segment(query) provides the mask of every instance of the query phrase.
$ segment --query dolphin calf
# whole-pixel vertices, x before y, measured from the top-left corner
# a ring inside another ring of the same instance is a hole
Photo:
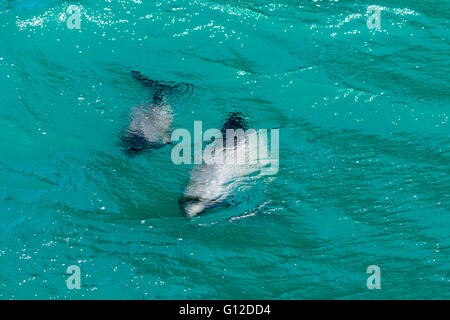
[[[247,123],[240,113],[231,113],[225,122],[221,131],[224,138],[222,141],[218,140],[215,141],[216,147],[214,154],[208,155],[203,164],[196,167],[191,171],[189,184],[187,186],[182,197],[179,201],[182,210],[186,216],[193,217],[198,215],[209,209],[233,203],[230,197],[237,188],[256,178],[260,174],[261,164],[255,161],[254,163],[250,162],[238,163],[232,159],[237,159],[240,155],[257,154],[257,145],[251,142],[249,130],[244,133],[244,138],[236,141],[232,144],[225,143],[229,129],[236,130],[247,130]],[[221,157],[219,162],[214,158]]]
[[[130,124],[121,137],[121,141],[126,153],[130,155],[133,155],[147,149],[156,149],[161,148],[170,142],[171,127],[174,116],[174,112],[167,96],[176,93],[184,88],[190,87],[190,85],[185,83],[163,82],[152,80],[142,75],[139,71],[131,71],[132,76],[143,85],[153,91],[153,96],[152,103],[148,105],[135,108],[131,114]]]

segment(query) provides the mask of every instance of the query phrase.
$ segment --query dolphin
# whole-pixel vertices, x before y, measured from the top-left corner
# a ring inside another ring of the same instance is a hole
[[[192,85],[185,83],[164,82],[152,80],[144,76],[139,71],[132,71],[131,74],[136,80],[146,87],[153,91],[153,98],[151,104],[134,108],[131,113],[129,126],[123,133],[121,137],[121,143],[128,155],[134,155],[148,149],[158,149],[163,147],[170,142],[171,127],[174,117],[174,112],[167,96],[175,94],[179,91]]]
[[[228,129],[239,130],[247,130],[247,123],[241,113],[235,112],[230,114],[225,122],[221,131],[224,139],[215,141],[216,147],[214,154],[208,155],[203,164],[196,167],[191,171],[190,180],[181,199],[179,200],[180,208],[187,217],[194,217],[210,209],[220,206],[229,205],[233,203],[233,197],[229,198],[238,187],[246,184],[260,174],[261,165],[257,162],[245,162],[240,164],[235,161],[227,162],[227,159],[237,159],[237,155],[248,154],[252,152],[256,153],[257,146],[253,143],[249,143],[249,130],[245,132],[244,139],[239,140],[235,140],[231,147],[226,144]],[[215,161],[220,154],[222,161]]]

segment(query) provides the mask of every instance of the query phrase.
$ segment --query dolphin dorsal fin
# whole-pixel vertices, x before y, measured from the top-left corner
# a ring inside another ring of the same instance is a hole
[[[227,119],[224,124],[221,131],[224,138],[226,137],[226,131],[227,129],[231,129],[235,130],[240,129],[247,130],[248,124],[244,116],[241,112],[233,112],[229,114]]]

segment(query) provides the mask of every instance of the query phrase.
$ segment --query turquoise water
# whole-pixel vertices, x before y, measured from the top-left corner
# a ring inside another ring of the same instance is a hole
[[[183,0],[173,1],[111,1],[1,0],[0,5],[0,96],[0,299],[86,299],[105,298],[152,299],[323,299],[450,298],[450,226],[449,33],[450,1],[401,0],[376,2],[381,8],[381,30],[368,29],[366,11],[371,2],[283,0],[279,2],[234,0],[230,1]],[[244,113],[254,128],[280,128],[280,169],[277,175],[263,177],[250,191],[238,191],[240,200],[236,206],[220,208],[193,219],[184,218],[178,204],[193,165],[173,165],[169,146],[130,158],[125,155],[118,144],[120,133],[128,126],[130,110],[149,101],[149,92],[130,77],[129,70],[138,70],[156,80],[193,83],[193,91],[174,98],[174,128],[192,129],[194,120],[202,120],[204,128],[220,128],[230,110]],[[80,30],[67,28],[64,14],[70,3],[81,7]],[[378,265],[381,270],[381,290],[369,290],[366,285],[368,265]],[[68,290],[66,268],[72,264],[81,268],[81,290]]]

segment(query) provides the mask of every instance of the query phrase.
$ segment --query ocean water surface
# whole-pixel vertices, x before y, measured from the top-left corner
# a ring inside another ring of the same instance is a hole
[[[450,1],[408,0],[376,1],[305,1],[185,0],[167,1],[127,0],[69,1],[52,0],[0,0],[0,299],[439,299],[450,298],[450,133],[448,120],[450,101]],[[171,145],[130,158],[119,146],[120,135],[127,126],[131,109],[149,102],[149,92],[129,75],[135,69],[155,80],[191,83],[193,90],[171,97],[175,115],[173,127],[192,130],[195,119],[203,121],[203,128],[220,128],[229,112],[242,112],[254,128],[280,129],[280,166],[278,174],[264,177],[248,188],[236,191],[237,203],[188,220],[183,214],[178,203],[194,165],[175,165],[171,160]],[[81,267],[81,289],[69,290],[66,284],[68,265]],[[366,284],[370,264],[381,268],[381,289],[369,290]],[[375,4],[380,6],[380,29],[369,29],[367,7]],[[69,5],[80,8],[80,29],[67,27]]]

